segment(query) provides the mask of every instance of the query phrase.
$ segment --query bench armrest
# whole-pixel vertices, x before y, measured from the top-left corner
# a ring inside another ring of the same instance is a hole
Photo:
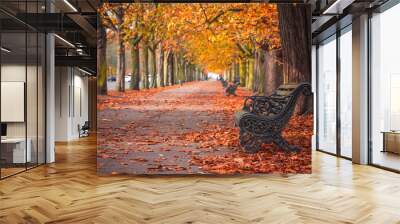
[[[273,98],[265,96],[251,96],[246,98],[244,103],[243,110],[262,116],[269,116],[273,114],[277,114],[282,108]]]
[[[268,97],[264,96],[248,96],[250,97],[246,97],[244,101],[243,110],[250,111],[252,107],[256,104],[256,101],[262,101],[267,100]]]

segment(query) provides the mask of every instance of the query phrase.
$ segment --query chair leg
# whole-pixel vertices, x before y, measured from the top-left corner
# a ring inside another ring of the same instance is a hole
[[[278,146],[283,149],[287,152],[297,152],[301,150],[297,147],[289,144],[282,136],[278,135],[279,136],[276,136],[273,140],[274,143]]]

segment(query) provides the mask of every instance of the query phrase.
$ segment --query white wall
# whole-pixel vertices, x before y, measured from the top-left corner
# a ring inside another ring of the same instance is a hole
[[[24,65],[14,64],[5,64],[1,66],[1,81],[18,81],[25,82],[25,74],[26,74],[25,70],[26,68],[24,63]],[[7,137],[25,137],[25,123],[23,122],[10,122],[12,123],[7,123]],[[7,108],[1,108],[1,110],[7,110]]]
[[[8,82],[6,81],[16,82],[14,81],[21,82],[26,82],[25,78],[26,74],[26,70],[27,68],[29,82],[29,86],[36,86],[36,80],[30,79],[30,74],[36,74],[36,67],[30,66],[25,67],[25,64],[22,65],[18,64],[3,64],[1,67],[1,81]],[[7,133],[8,137],[25,137],[25,122],[7,122]],[[36,112],[37,101],[36,103],[36,88],[27,88],[27,103],[31,108],[31,110],[27,109],[27,112],[32,112],[32,106]],[[31,127],[36,130],[36,121],[37,117],[36,113],[27,113],[27,118],[28,122],[34,122],[34,124],[28,123],[28,129]],[[1,110],[7,110],[7,108],[1,108]],[[28,131],[28,138],[29,137],[29,129]]]
[[[69,90],[70,78],[68,74],[69,69],[66,67],[56,67],[55,70],[55,128],[55,141],[68,141],[69,126],[68,122],[69,112],[69,102],[68,104],[69,98],[68,94]]]
[[[5,122],[7,125],[7,138],[24,138],[25,134],[29,140],[30,146],[32,153],[32,161],[35,162],[37,157],[40,163],[44,163],[44,153],[45,143],[44,138],[45,132],[44,128],[45,124],[44,115],[44,83],[43,81],[44,75],[40,66],[38,67],[29,65],[14,63],[10,63],[1,65],[1,82],[24,82],[26,85],[26,107],[24,106],[20,109],[22,113],[26,113],[27,117],[26,121],[16,122]],[[2,112],[13,113],[11,108],[1,108]],[[24,90],[22,90],[21,94],[24,94]]]
[[[87,122],[88,120],[88,79],[86,76],[82,76],[82,73],[79,73],[77,76],[75,72],[74,79],[74,97],[73,95],[74,103],[74,107],[72,110],[73,119],[71,120],[72,130],[71,134],[75,137],[79,137],[78,127],[77,129],[78,124],[82,126],[86,120]]]
[[[85,121],[88,121],[88,78],[81,72],[78,69],[70,67],[56,67],[56,80],[55,87],[56,85],[55,98],[55,125],[56,129],[55,136],[55,141],[69,141],[79,138],[78,125],[83,125]]]

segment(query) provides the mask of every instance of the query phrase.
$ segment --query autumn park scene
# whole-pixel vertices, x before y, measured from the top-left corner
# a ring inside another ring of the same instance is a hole
[[[311,88],[311,11],[305,4],[240,3],[131,3],[127,4],[105,3],[99,10],[98,45],[98,99],[97,170],[100,175],[131,174],[204,174],[311,173],[311,137],[313,133],[313,106]]]

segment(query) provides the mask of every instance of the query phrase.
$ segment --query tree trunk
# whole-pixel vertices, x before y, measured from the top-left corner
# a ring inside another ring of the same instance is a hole
[[[284,79],[284,83],[290,83],[311,82],[311,34],[310,30],[311,26],[311,11],[309,6],[300,4],[293,5],[289,4],[278,4],[279,20],[279,24],[282,47],[282,55]],[[307,111],[312,111],[312,100],[310,96],[308,100],[304,99],[299,101],[299,105],[296,109],[296,112],[302,114]]]
[[[266,59],[265,57],[266,51],[265,51],[261,49],[259,51],[259,58],[258,56],[259,64],[259,70],[257,86],[257,93],[261,95],[264,95],[265,93],[265,86],[266,70],[265,63]]]
[[[164,86],[164,51],[161,44],[159,44],[158,53],[157,73],[157,77],[158,85],[162,87]]]
[[[264,52],[265,58],[264,62],[265,72],[265,82],[264,86],[265,86],[264,90],[264,94],[267,95],[271,95],[279,86],[279,85],[283,84],[283,81],[282,66],[278,64],[276,59],[278,56],[277,57],[278,50],[274,50],[272,51],[268,51]]]
[[[235,63],[235,67],[234,72],[235,70],[234,78],[233,82],[240,82],[240,65],[239,63]]]
[[[190,66],[190,64],[184,61],[184,66],[185,82],[192,81]]]
[[[232,82],[234,80],[236,71],[235,68],[236,70],[236,65],[234,64],[232,64],[231,72],[231,76],[229,81]]]
[[[187,64],[181,57],[181,66],[182,70],[181,75],[181,81],[182,79],[181,83],[188,81],[190,81],[190,73],[189,73],[187,68]]]
[[[168,56],[168,68],[167,66],[168,74],[168,81],[169,85],[174,85],[174,76],[175,72],[174,65],[174,58],[175,58],[173,53],[171,51]]]
[[[131,89],[138,90],[140,89],[140,79],[141,81],[140,72],[140,66],[139,51],[139,47],[137,43],[134,47],[133,45],[131,50],[132,66],[132,72],[131,83],[130,85]]]
[[[195,69],[197,80],[201,80],[201,75],[200,70],[196,65]]]
[[[175,58],[174,63],[175,77],[174,79],[175,83],[173,84],[181,83],[184,79],[183,62],[183,61],[180,55],[176,54],[174,54]]]
[[[141,86],[142,90],[144,88],[149,88],[148,69],[148,49],[147,44],[143,43],[142,43],[140,47],[140,64]]]
[[[101,25],[100,18],[98,18],[99,23],[97,33],[97,42],[98,40],[97,49],[98,52],[97,57],[98,79],[98,93],[102,95],[106,95],[107,93],[107,63],[106,58],[107,46],[106,31],[105,26]]]
[[[125,44],[123,39],[123,35],[121,31],[119,31],[117,32],[118,38],[118,46],[119,44],[118,53],[118,57],[117,68],[118,70],[116,79],[118,91],[123,92],[125,91],[125,74],[126,70],[125,59]]]
[[[224,71],[222,76],[224,80],[227,80],[229,76],[229,69],[228,69]]]
[[[252,59],[249,59],[248,68],[249,66],[248,75],[247,85],[246,88],[249,89],[253,89],[254,75],[254,68],[255,62],[254,58],[250,58]]]
[[[179,65],[178,60],[178,58],[176,53],[174,53],[174,57],[173,64],[174,72],[173,81],[174,79],[173,85],[175,85],[177,83],[178,79],[179,68],[178,63]]]
[[[185,61],[184,61],[182,56],[180,55],[179,54],[178,61],[178,79],[180,84],[182,84],[185,80]]]
[[[157,86],[157,77],[156,79],[157,74],[156,57],[156,47],[154,46],[148,48],[149,50],[149,71],[150,77],[148,78],[151,78],[150,88],[156,88]]]
[[[168,73],[169,75],[168,68],[169,64],[168,62],[170,53],[171,52],[167,51],[164,56],[164,67],[163,65],[164,69],[164,86],[168,86],[169,84],[169,77]]]
[[[246,86],[247,70],[247,60],[242,60],[240,64],[240,86],[244,87]]]
[[[252,90],[253,92],[257,92],[258,88],[259,79],[260,75],[260,67],[261,50],[259,49],[257,50],[256,50],[254,54],[255,56],[254,65],[253,82],[252,86],[253,86]]]

